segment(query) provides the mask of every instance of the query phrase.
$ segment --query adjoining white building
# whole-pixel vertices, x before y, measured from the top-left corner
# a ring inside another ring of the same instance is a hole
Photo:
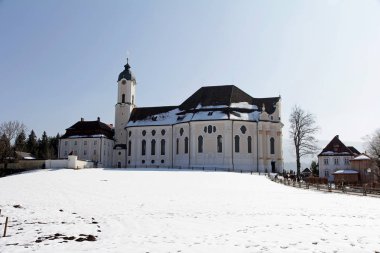
[[[254,98],[233,85],[202,87],[181,104],[177,106],[135,107],[136,89],[136,80],[127,62],[124,71],[120,73],[118,80],[118,98],[115,110],[115,147],[113,159],[115,167],[160,167],[222,169],[240,171],[281,172],[283,168],[282,137],[281,108],[280,97],[260,98]]]
[[[114,134],[112,126],[101,122],[99,117],[96,121],[85,121],[82,119],[70,127],[66,129],[66,133],[59,139],[59,152],[58,157],[65,160],[70,155],[74,155],[78,157],[78,159],[83,160],[93,161],[96,167],[112,167],[112,159],[114,144],[114,139],[113,141]]]
[[[333,173],[340,170],[350,170],[351,168],[350,161],[356,156],[361,153],[355,148],[351,146],[347,146],[341,142],[337,134],[330,142],[322,151],[318,156],[319,172],[319,177],[326,177],[330,181],[334,181],[334,177]]]

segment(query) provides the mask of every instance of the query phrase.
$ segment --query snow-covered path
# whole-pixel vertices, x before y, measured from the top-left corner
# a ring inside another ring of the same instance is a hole
[[[75,171],[63,169],[40,171],[0,178],[0,208],[3,214],[10,217],[9,237],[0,238],[0,252],[128,252],[314,252],[371,252],[380,251],[380,199],[368,197],[316,192],[294,188],[274,183],[262,176],[224,172],[166,171],[133,171],[93,169]],[[74,239],[85,238],[89,235],[96,235],[96,241],[78,242]],[[0,217],[0,224],[5,218]],[[14,205],[22,205],[15,209]],[[0,225],[1,232],[4,225]]]

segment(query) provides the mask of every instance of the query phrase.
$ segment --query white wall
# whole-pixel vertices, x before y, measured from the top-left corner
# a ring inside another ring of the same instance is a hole
[[[60,139],[59,158],[67,158],[69,153],[71,152],[75,155],[77,155],[80,160],[88,160],[93,161],[98,164],[98,167],[104,166],[105,167],[112,167],[112,161],[114,141],[110,139],[103,137],[94,137],[92,138],[70,138]]]
[[[324,155],[320,155],[319,157],[318,155],[319,173],[319,177],[324,178],[322,177],[327,177],[329,181],[333,181],[334,177],[333,173],[336,171],[346,169],[351,169],[351,166],[349,162],[345,164],[345,159],[350,160],[354,158],[353,156],[344,156]],[[325,164],[325,159],[327,159],[328,164]],[[335,163],[335,159],[337,159],[337,164]],[[326,176],[326,172],[328,172],[328,176]]]

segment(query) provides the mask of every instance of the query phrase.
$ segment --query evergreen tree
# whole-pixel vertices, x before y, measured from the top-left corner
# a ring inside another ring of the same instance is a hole
[[[27,148],[27,152],[28,152],[36,156],[38,152],[38,145],[36,136],[34,131],[32,129],[31,132],[28,137],[26,144]]]
[[[41,139],[38,140],[38,157],[42,159],[47,159],[49,156],[49,142],[48,137],[45,131],[44,131],[42,136]]]
[[[319,176],[319,171],[317,163],[314,161],[312,161],[310,167],[311,172],[312,170],[312,175],[315,176],[319,177],[317,176]]]
[[[22,130],[17,136],[15,142],[15,150],[18,151],[26,151],[26,138],[24,130]]]
[[[5,168],[7,168],[7,166],[8,158],[12,156],[12,150],[11,146],[10,141],[6,135],[7,134],[2,134],[0,138],[0,162],[4,162],[5,164]]]
[[[57,158],[58,156],[58,147],[60,136],[58,133],[55,137],[49,137],[49,158]]]

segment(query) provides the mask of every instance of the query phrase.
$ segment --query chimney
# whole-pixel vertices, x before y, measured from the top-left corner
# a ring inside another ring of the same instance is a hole
[[[83,116],[81,119],[81,122],[85,121],[84,120]]]
[[[97,117],[97,121],[100,122],[100,117]]]

